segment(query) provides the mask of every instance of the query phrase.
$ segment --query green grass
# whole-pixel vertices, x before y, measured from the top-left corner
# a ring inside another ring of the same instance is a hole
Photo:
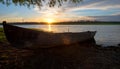
[[[6,38],[4,32],[3,33],[3,28],[0,28],[0,42],[6,42]]]

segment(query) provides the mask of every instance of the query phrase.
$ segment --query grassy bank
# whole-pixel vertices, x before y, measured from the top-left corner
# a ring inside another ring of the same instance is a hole
[[[0,28],[0,42],[6,42],[7,41],[5,37],[5,35],[3,29],[4,28]]]

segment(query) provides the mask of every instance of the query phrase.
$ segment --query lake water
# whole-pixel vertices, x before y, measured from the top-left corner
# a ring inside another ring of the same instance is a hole
[[[60,32],[69,32],[67,31],[71,32],[75,32],[90,31],[97,31],[96,35],[95,36],[96,43],[100,45],[107,46],[111,46],[112,45],[117,46],[120,42],[120,25],[16,25],[18,26],[26,28],[33,28],[42,29],[47,31]]]

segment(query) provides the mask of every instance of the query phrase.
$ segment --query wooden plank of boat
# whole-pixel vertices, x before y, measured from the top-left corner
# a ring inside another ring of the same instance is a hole
[[[8,41],[14,46],[18,48],[27,48],[25,47],[30,48],[35,47],[44,48],[48,48],[56,46],[64,45],[68,45],[73,43],[82,42],[94,39],[94,37],[96,33],[96,31],[79,32],[73,32],[75,33],[71,32],[57,33],[52,32],[48,32],[35,30],[24,28],[19,27],[4,23],[3,24],[4,32]]]

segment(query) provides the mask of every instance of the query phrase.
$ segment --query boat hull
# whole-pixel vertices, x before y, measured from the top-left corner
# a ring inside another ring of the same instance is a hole
[[[46,48],[58,46],[63,45],[67,45],[75,43],[80,43],[93,40],[96,33],[96,31],[79,32],[73,32],[75,33],[71,32],[57,33],[50,32],[40,31],[29,29],[19,27],[11,25],[4,23],[3,22],[4,32],[5,34],[7,39],[14,47],[21,48],[30,48],[35,47]]]

